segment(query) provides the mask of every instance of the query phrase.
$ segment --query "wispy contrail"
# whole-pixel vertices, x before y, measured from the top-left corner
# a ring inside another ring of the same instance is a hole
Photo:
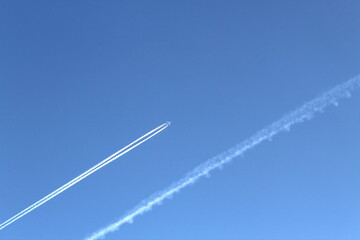
[[[157,193],[140,203],[140,204],[127,214],[114,223],[94,233],[85,240],[96,240],[105,237],[106,234],[118,230],[120,226],[126,223],[131,223],[135,217],[144,213],[152,209],[152,207],[159,204],[164,200],[192,183],[194,183],[214,169],[218,168],[229,162],[234,158],[241,155],[265,140],[268,140],[282,131],[289,130],[292,125],[311,119],[314,115],[314,114],[323,110],[331,104],[337,105],[339,100],[343,98],[347,98],[351,96],[351,92],[360,87],[360,75],[340,85],[333,88],[295,110],[284,116],[279,120],[266,127],[236,146],[221,154],[205,162],[190,172],[183,178],[162,191]]]
[[[0,226],[0,230],[1,230],[12,223],[16,221],[25,215],[48,201],[64,191],[85,178],[118,158],[131,150],[146,141],[162,131],[167,128],[170,124],[170,122],[167,122],[150,131],[144,135],[134,141],[128,145],[102,161],[85,172],[67,183],[62,186],[46,196],[25,209],[4,222]]]

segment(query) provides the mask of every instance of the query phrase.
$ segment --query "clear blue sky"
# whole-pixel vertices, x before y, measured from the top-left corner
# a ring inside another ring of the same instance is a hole
[[[151,194],[166,187],[209,158],[231,147],[281,116],[327,89],[360,73],[360,4],[358,0],[254,1],[32,1],[1,0],[0,5],[0,180],[0,221],[5,220],[95,164],[132,140],[168,120],[172,121],[172,126],[145,144],[85,180],[0,232],[0,240],[77,240],[114,221]],[[109,236],[108,240],[128,239],[211,240],[353,240],[360,238],[360,124],[360,91],[349,100],[343,101],[338,108],[331,107],[323,114],[257,147],[221,170],[202,180]]]

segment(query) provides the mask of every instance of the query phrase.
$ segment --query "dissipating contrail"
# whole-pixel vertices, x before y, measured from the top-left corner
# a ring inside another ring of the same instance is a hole
[[[163,124],[150,131],[144,135],[137,139],[118,151],[97,164],[88,170],[72,180],[57,189],[41,199],[20,212],[7,220],[0,225],[0,231],[6,227],[24,216],[37,208],[48,201],[61,193],[77,183],[108,164],[117,159],[121,156],[148,140],[162,131],[170,125],[170,121]]]
[[[131,223],[135,217],[144,213],[152,209],[153,206],[158,205],[163,201],[182,189],[196,182],[202,177],[207,175],[212,171],[221,167],[236,157],[240,156],[249,150],[266,140],[269,140],[276,135],[281,132],[290,130],[291,126],[306,120],[310,120],[316,113],[321,112],[327,107],[332,104],[337,106],[339,100],[350,97],[352,92],[360,87],[360,75],[359,75],[325,92],[318,97],[306,103],[300,107],[284,116],[256,133],[249,138],[230,149],[208,160],[185,175],[186,176],[174,183],[164,190],[156,193],[143,201],[133,209],[115,222],[94,233],[90,236],[85,238],[87,240],[93,240],[102,239],[109,233],[116,231],[125,223]]]

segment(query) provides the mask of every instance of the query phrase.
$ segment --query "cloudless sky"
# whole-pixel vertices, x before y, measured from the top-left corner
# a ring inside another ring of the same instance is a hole
[[[209,158],[231,147],[280,117],[326,90],[360,73],[360,2],[356,0],[254,1],[159,1],[47,1],[1,0],[0,6],[0,217],[2,222],[70,180],[138,137],[169,119],[173,124],[153,139],[104,168],[0,232],[0,240],[70,240],[81,239],[118,218],[151,194],[166,187]],[[339,107],[331,107],[311,121],[295,126],[292,130],[256,147],[224,168],[183,191],[106,238],[110,240],[127,239],[206,240],[353,240],[360,238],[360,107],[360,92],[355,92],[352,98],[341,102]]]

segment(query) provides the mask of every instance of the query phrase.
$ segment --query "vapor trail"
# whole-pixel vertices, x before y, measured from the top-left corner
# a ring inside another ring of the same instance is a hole
[[[165,199],[170,197],[175,193],[193,183],[197,182],[201,177],[206,175],[211,171],[222,166],[230,161],[234,158],[243,154],[257,145],[266,140],[268,140],[282,131],[289,130],[292,125],[311,119],[315,113],[320,112],[331,104],[337,105],[339,100],[350,97],[352,91],[353,91],[360,87],[360,75],[354,78],[329,90],[318,97],[306,103],[299,108],[289,113],[273,123],[256,133],[252,136],[234,147],[225,152],[218,155],[202,164],[189,173],[182,179],[174,183],[164,190],[157,193],[142,202],[127,214],[114,223],[109,225],[86,238],[86,240],[96,240],[105,237],[106,234],[118,230],[120,226],[126,223],[131,223],[135,217],[144,213],[152,209],[152,207],[159,204]]]
[[[16,221],[25,215],[48,201],[58,195],[72,186],[82,180],[96,171],[110,163],[131,150],[146,141],[159,133],[165,129],[170,125],[170,122],[167,122],[150,131],[110,156],[91,168],[77,177],[65,184],[46,196],[25,209],[4,222],[0,226],[0,230],[1,230],[12,223]]]

